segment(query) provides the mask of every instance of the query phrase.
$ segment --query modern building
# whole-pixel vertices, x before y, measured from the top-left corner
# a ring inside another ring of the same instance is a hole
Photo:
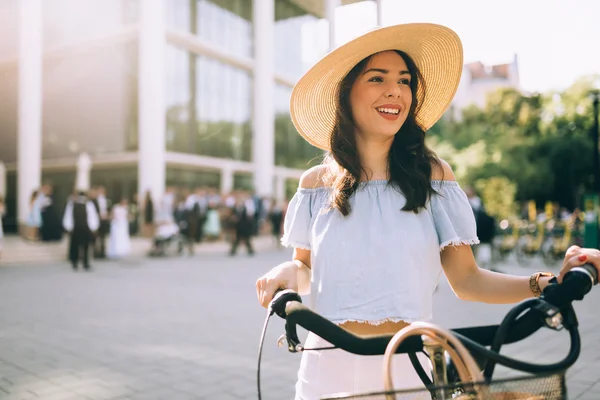
[[[470,105],[474,105],[480,108],[485,108],[488,95],[502,88],[511,88],[519,90],[520,86],[518,59],[516,53],[513,59],[510,63],[491,65],[486,65],[479,61],[468,63],[464,65],[460,84],[452,103],[452,108],[460,115],[460,110]]]
[[[335,40],[326,29],[316,29],[324,20],[329,22],[329,32],[335,32],[335,8],[357,0],[1,0],[0,5],[0,141],[0,170],[6,170],[5,193],[7,208],[5,230],[16,230],[27,218],[31,193],[45,182],[51,182],[58,202],[63,204],[76,182],[78,160],[90,160],[89,182],[106,186],[110,198],[130,197],[150,191],[155,199],[159,198],[167,185],[218,187],[224,193],[236,188],[251,188],[261,195],[283,198],[293,190],[302,171],[321,153],[301,139],[291,124],[288,112],[291,89],[298,78]]]

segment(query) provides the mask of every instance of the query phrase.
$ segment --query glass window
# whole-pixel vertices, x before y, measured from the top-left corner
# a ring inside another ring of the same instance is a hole
[[[143,0],[122,0],[122,20],[124,24],[128,24],[137,23],[139,20],[139,5],[138,1],[145,1]]]
[[[233,190],[246,190],[252,192],[254,187],[253,178],[252,174],[246,173],[234,173],[234,179]]]
[[[206,187],[220,189],[221,179],[220,171],[202,170],[194,170],[175,167],[167,167],[166,178],[167,186],[173,186],[183,188],[193,189],[197,187]]]
[[[93,155],[137,150],[137,41],[130,42],[90,48],[77,48],[62,55],[45,60],[43,71],[43,118],[42,133],[43,159],[77,156],[81,151]]]
[[[45,49],[55,48],[89,39],[101,37],[119,32],[123,26],[137,22],[138,18],[138,0],[45,0],[43,10],[43,40]]]
[[[126,43],[119,42],[107,43],[102,46],[74,46],[52,57],[45,58],[43,64],[43,121],[42,128],[43,158],[72,157],[83,151],[95,154],[106,152],[118,152],[137,149],[137,44],[134,39]],[[43,32],[45,50],[98,36],[107,35],[118,31],[126,21],[136,22],[138,0],[92,0],[84,2],[77,0],[44,0]],[[7,163],[16,161],[17,145],[18,64],[0,66],[0,159]],[[17,1],[11,0],[8,4],[10,14],[4,15],[0,12],[0,24],[2,32],[9,32],[0,45],[0,54],[5,43],[17,45],[16,25],[9,24],[3,25],[4,17],[14,20],[17,15]],[[7,8],[2,0],[0,8]]]
[[[251,78],[248,72],[207,57],[191,54],[185,50],[170,46],[167,53],[167,150],[172,151],[249,161],[251,156]]]
[[[118,167],[100,167],[92,168],[90,175],[92,186],[100,185],[105,187],[107,197],[111,200],[113,204],[125,199],[130,201],[134,200],[138,189],[138,170],[137,166],[122,166]]]
[[[17,161],[17,141],[18,119],[18,66],[14,64],[10,66],[3,66],[0,70],[1,77],[0,80],[0,115],[0,159],[5,163],[9,163]]]
[[[166,24],[168,28],[190,32],[190,24],[192,12],[191,7],[196,4],[194,0],[167,0],[165,10],[166,18]]]
[[[280,0],[275,2],[274,50],[274,60],[276,72],[283,74],[288,77],[295,79],[299,78],[308,68],[313,61],[314,57],[309,53],[319,46],[319,42],[328,42],[321,37],[319,37],[317,42],[314,32],[316,27],[320,20],[312,15],[306,14],[306,12],[297,6],[287,1]]]
[[[192,33],[218,46],[222,49],[233,54],[248,57],[252,57],[252,0],[169,0],[167,4],[166,17],[167,28],[180,30]]]
[[[6,197],[4,198],[5,206],[5,211],[4,215],[0,216],[0,220],[3,224],[4,233],[18,233],[17,202],[17,177],[16,172],[9,172],[6,173]]]
[[[19,54],[18,45],[19,47],[19,4],[20,0],[0,0],[0,36],[3,40],[0,40],[0,59],[7,60],[17,58]],[[4,65],[2,65],[2,70],[0,70],[0,74],[4,74]]]
[[[74,188],[76,177],[76,170],[71,170],[69,171],[42,171],[41,180],[42,184],[50,184],[52,187],[52,192],[53,198],[58,215],[62,218],[67,203],[74,190]]]
[[[324,153],[323,151],[309,144],[296,130],[291,120],[289,113],[289,103],[291,92],[291,88],[277,84],[275,92],[275,161],[276,165],[304,169],[318,164],[322,161]]]

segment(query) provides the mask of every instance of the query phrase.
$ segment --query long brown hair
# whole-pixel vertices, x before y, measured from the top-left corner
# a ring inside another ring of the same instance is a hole
[[[417,98],[417,89],[421,86],[425,89],[423,78],[414,61],[404,52],[395,50],[405,61],[411,76],[410,86],[412,94],[412,103],[407,118],[393,140],[388,157],[390,175],[389,184],[396,186],[406,198],[406,203],[401,210],[418,213],[419,209],[425,207],[430,195],[436,193],[431,184],[432,169],[433,165],[441,166],[439,159],[425,144],[425,131],[416,120],[415,116],[422,104],[422,98]],[[332,164],[328,177],[333,189],[331,197],[331,207],[338,210],[346,217],[351,211],[349,200],[353,193],[359,188],[361,172],[368,173],[361,164],[356,144],[355,125],[352,115],[350,101],[350,93],[355,80],[362,73],[373,54],[358,63],[341,81],[339,88],[336,120],[330,140],[330,152],[323,163]]]

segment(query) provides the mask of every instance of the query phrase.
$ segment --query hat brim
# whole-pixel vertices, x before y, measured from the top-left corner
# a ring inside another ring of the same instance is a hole
[[[463,66],[463,51],[460,39],[454,31],[444,26],[426,23],[413,23],[380,28],[367,33],[339,47],[324,57],[301,77],[292,91],[290,103],[290,115],[295,128],[309,143],[323,150],[329,150],[330,136],[335,125],[338,89],[341,81],[355,65],[368,56],[379,52],[391,50],[401,50],[411,57],[421,72],[426,88],[424,93],[422,85],[418,88],[417,98],[423,99],[416,117],[417,121],[426,131],[440,119],[451,103],[460,82]]]

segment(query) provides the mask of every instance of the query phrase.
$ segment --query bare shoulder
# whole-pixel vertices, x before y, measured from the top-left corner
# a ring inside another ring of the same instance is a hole
[[[432,180],[438,180],[455,181],[456,178],[450,165],[444,160],[440,158],[440,164],[433,163],[432,168]]]
[[[318,165],[309,169],[302,174],[299,185],[302,188],[316,188],[325,186],[325,180],[329,172],[329,166],[325,165]]]

